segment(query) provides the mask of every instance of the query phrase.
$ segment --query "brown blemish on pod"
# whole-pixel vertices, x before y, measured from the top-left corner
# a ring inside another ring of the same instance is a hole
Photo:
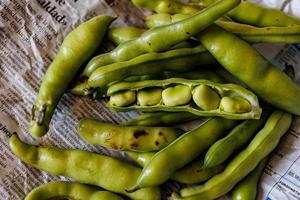
[[[137,139],[142,136],[145,136],[149,134],[144,130],[136,130],[134,133],[134,137]]]

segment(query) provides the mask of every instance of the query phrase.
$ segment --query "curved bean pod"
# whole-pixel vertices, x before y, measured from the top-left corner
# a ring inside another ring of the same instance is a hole
[[[263,42],[268,43],[296,43],[300,42],[300,26],[298,25],[291,26],[285,27],[272,26],[268,27],[257,27],[253,26],[230,21],[225,21],[217,20],[215,23],[219,26],[237,35],[246,41],[252,43],[259,43]],[[149,28],[154,28],[152,27],[160,26],[176,22],[185,19],[190,15],[177,14],[173,15],[167,14],[157,14],[147,17],[145,20],[145,22]]]
[[[170,179],[181,183],[188,184],[194,184],[201,183],[207,180],[216,175],[225,169],[226,165],[224,164],[219,165],[209,168],[205,168],[203,164],[203,160],[197,160],[192,162],[180,169],[175,172],[170,178]]]
[[[279,10],[270,8],[266,8],[254,3],[248,1],[244,1],[237,7],[228,13],[229,16],[236,21],[248,24],[262,27],[269,26],[289,26],[297,24],[300,25],[300,19],[298,19],[288,15],[285,13]]]
[[[175,125],[189,121],[200,118],[200,116],[187,112],[155,112],[151,113],[144,113],[133,119],[131,119],[123,124],[123,125],[132,126],[137,126],[135,125],[142,126],[170,126]]]
[[[191,70],[195,68],[200,65],[204,66],[217,64],[214,59],[202,46],[199,46],[194,48],[190,48],[178,49],[160,53],[148,53],[137,57],[131,60],[112,64],[104,66],[94,71],[91,75],[88,80],[88,86],[94,87],[107,88],[110,84],[121,81],[131,76],[137,76],[162,73],[163,71],[184,72]]]
[[[106,191],[101,191],[97,188],[92,186],[89,186],[84,184],[68,182],[51,182],[42,185],[34,189],[29,193],[27,195],[24,200],[47,200],[61,198],[65,198],[77,200],[123,200],[123,198],[113,193]]]
[[[267,120],[268,116],[271,112],[269,111],[264,110],[262,115],[260,119],[258,120],[247,120],[243,122],[237,126],[225,137],[219,140],[210,147],[206,154],[204,159],[204,163],[205,167],[213,167],[225,162],[234,152],[242,147],[247,144],[254,134],[264,125]]]
[[[120,126],[112,124],[106,123],[93,119],[81,119],[77,126],[77,129],[80,135],[86,140],[90,143],[96,145],[100,145],[113,150],[125,150],[141,152],[156,151],[162,149],[178,137],[182,132],[182,130],[177,128],[155,127],[129,126]]]
[[[145,111],[189,112],[199,116],[219,116],[231,119],[259,119],[261,112],[257,97],[250,91],[236,84],[222,84],[216,83],[206,80],[190,80],[178,78],[170,78],[172,79],[158,80],[149,80],[137,82],[122,82],[112,85],[108,90],[107,95],[110,96],[110,101],[106,104],[111,108],[120,111],[136,110]],[[158,94],[162,95],[157,97],[155,103],[149,104],[142,104],[138,99],[154,99],[154,96],[149,93],[145,96],[139,98],[139,94],[153,88],[155,88]],[[132,98],[130,102],[125,99],[122,99],[122,104],[115,101],[115,97],[130,92]],[[176,87],[184,87],[184,90]]]
[[[224,83],[225,82],[224,78],[219,75],[213,71],[212,70],[200,69],[196,69],[188,72],[178,73],[170,71],[166,71],[153,74],[150,74],[138,76],[131,76],[127,78],[126,78],[122,81],[129,82],[134,82],[146,80],[160,80],[170,78],[182,78],[194,80],[203,79],[210,80],[214,82],[220,83]],[[87,82],[85,82],[78,85],[71,89],[71,93],[76,95],[85,96],[92,94],[94,98],[101,97],[101,95],[105,94],[106,90],[106,88],[92,88],[88,86]],[[94,96],[96,93],[96,97]],[[209,66],[212,67],[214,66]]]
[[[296,24],[300,25],[300,19],[296,18],[285,13],[277,9],[271,8],[267,8],[255,3],[247,1],[242,1],[239,6],[227,13],[228,17],[229,16],[236,21],[251,25],[263,27],[268,26],[280,26],[282,27],[296,25]],[[205,7],[210,5],[215,2],[217,1],[215,0],[200,0],[198,1],[199,5],[200,5]]]
[[[143,152],[141,153],[137,152],[127,151],[126,150],[125,155],[129,157],[137,164],[141,167],[143,168],[148,162],[149,164],[149,162],[155,154],[157,152]]]
[[[69,83],[70,83],[78,71],[82,64],[88,60],[101,42],[106,32],[108,27],[115,18],[108,16],[98,16],[80,25],[68,34],[65,38],[55,58],[49,67],[44,77],[34,106],[32,112],[32,119],[29,125],[29,132],[36,137],[42,137],[48,130],[51,119],[57,104],[67,88]]]
[[[139,28],[135,27],[120,27],[116,28],[111,28],[108,32],[108,36],[111,41],[116,45],[119,45],[123,43],[137,38],[141,36],[146,30],[144,29]]]
[[[239,38],[217,26],[213,25],[197,36],[201,42],[215,57],[223,67],[246,84],[259,96],[267,102],[277,107],[297,115],[300,115],[300,87],[284,73],[265,59],[263,56],[247,43],[239,39]],[[245,63],[244,56],[247,55],[247,59]],[[230,50],[227,46],[231,46]]]
[[[117,46],[128,41],[136,39],[142,35],[142,34],[147,30],[135,27],[117,27],[119,28],[114,28],[110,29],[108,35],[109,35],[109,39]],[[174,49],[185,48],[189,48],[197,46],[194,43],[197,41],[193,40],[186,40],[171,47],[170,50]]]
[[[257,195],[257,189],[259,180],[263,172],[263,170],[267,163],[268,159],[269,158],[264,158],[252,172],[248,175],[240,182],[236,185],[232,192],[232,200],[255,200]]]
[[[146,31],[142,36],[135,40],[132,40],[122,44],[112,51],[111,52],[94,57],[88,64],[84,70],[83,75],[89,77],[93,71],[102,66],[117,62],[125,61],[148,52],[158,52],[166,50],[175,45],[195,35],[207,27],[211,24],[217,19],[236,6],[240,3],[240,0],[222,0],[212,5],[188,18],[177,23],[172,24],[161,27],[159,27]]]
[[[145,8],[149,9],[158,13],[167,13],[174,14],[178,13],[187,14],[193,14],[197,12],[202,9],[204,9],[197,5],[185,4],[182,3],[177,1],[171,0],[150,0],[152,1],[146,0],[132,0],[133,4],[136,6]]]
[[[222,171],[225,167],[225,165],[220,165],[215,167],[209,168],[205,168],[203,165],[203,160],[195,160],[197,161],[193,161],[182,168],[176,171],[170,178],[172,180],[182,183],[187,184],[191,184],[200,183],[205,181]],[[131,158],[135,162],[142,167],[143,167],[148,163],[149,163],[152,158],[155,154],[156,153],[145,153],[129,152],[124,153]]]
[[[265,125],[258,133],[246,149],[239,153],[227,166],[223,172],[215,176],[208,181],[202,185],[194,186],[180,190],[180,195],[174,194],[172,199],[177,200],[181,199],[190,200],[200,200],[214,199],[219,197],[225,194],[231,190],[236,184],[250,173],[258,164],[264,158],[273,151],[278,144],[282,136],[286,133],[290,126],[292,121],[292,115],[281,111],[274,111],[268,119]]]
[[[203,123],[197,128],[191,131],[184,134],[178,138],[165,148],[154,155],[154,157],[147,163],[137,181],[135,186],[130,190],[133,191],[139,188],[147,187],[161,184],[170,178],[174,172],[187,164],[193,160],[207,149],[213,143],[224,135],[230,129],[237,123],[237,121],[220,118],[211,118]]]
[[[80,182],[99,186],[107,190],[125,195],[133,199],[142,200],[160,200],[160,192],[158,188],[144,188],[133,193],[126,193],[126,188],[133,186],[141,172],[140,169],[127,163],[114,158],[81,150],[65,150],[47,147],[36,147],[36,146],[23,143],[15,134],[9,140],[9,144],[13,153],[26,163],[31,165],[36,168],[46,171],[52,174],[70,177],[80,181]]]

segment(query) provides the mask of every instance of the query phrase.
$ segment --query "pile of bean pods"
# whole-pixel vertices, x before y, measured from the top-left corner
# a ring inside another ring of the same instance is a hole
[[[41,137],[47,133],[52,116],[61,97],[67,91],[79,96],[90,96],[94,98],[107,97],[107,107],[120,111],[137,110],[147,112],[118,126],[95,119],[81,119],[77,126],[78,134],[89,143],[119,152],[128,159],[115,158],[77,149],[70,150],[39,146],[23,143],[16,134],[10,138],[9,144],[13,153],[26,163],[34,167],[52,174],[70,177],[79,182],[51,182],[34,189],[26,196],[25,200],[39,200],[61,198],[81,200],[111,200],[118,199],[157,200],[165,198],[161,185],[170,180],[179,183],[181,188],[169,195],[168,199],[206,200],[215,199],[231,192],[233,200],[256,200],[258,183],[269,156],[292,124],[292,114],[300,116],[300,87],[287,75],[267,60],[251,46],[251,43],[265,42],[300,43],[300,20],[274,9],[265,8],[253,3],[236,0],[195,0],[191,3],[184,3],[174,0],[132,0],[134,5],[156,12],[144,20],[149,30],[136,27],[109,27],[114,20],[112,16],[97,16],[78,26],[66,36],[55,58],[44,76],[32,113],[29,132],[33,137]],[[111,51],[92,57],[104,38],[109,38],[116,48]],[[196,128],[186,131],[178,128],[178,124],[197,119],[203,118]],[[231,83],[221,72],[222,67],[244,84]],[[78,80],[75,85],[69,86],[74,80]],[[81,77],[76,76],[82,68]]]

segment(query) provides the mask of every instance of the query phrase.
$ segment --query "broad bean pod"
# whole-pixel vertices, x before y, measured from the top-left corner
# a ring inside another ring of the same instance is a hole
[[[232,200],[255,200],[257,196],[257,189],[259,180],[263,172],[263,170],[266,165],[268,160],[268,156],[262,160],[254,170],[241,181],[236,185],[232,192]]]
[[[171,126],[175,125],[189,121],[200,118],[200,116],[187,112],[166,112],[160,111],[162,112],[144,113],[135,118],[131,119],[123,124],[123,125],[130,126]]]
[[[230,21],[224,21],[218,20],[214,23],[226,30],[231,32],[238,36],[244,40],[251,43],[263,43],[261,42],[270,43],[296,43],[300,42],[300,26],[298,25],[283,27],[274,26],[268,27],[257,27],[253,26]],[[146,18],[145,21],[148,27],[151,28],[168,24],[176,22],[185,19],[190,15],[177,14],[173,15],[167,14],[156,14]]]
[[[195,160],[175,172],[174,173],[170,178],[170,179],[181,183],[188,184],[194,184],[203,182],[222,171],[225,167],[225,165],[224,164],[210,168],[205,168],[203,164],[203,160]],[[129,152],[124,153],[128,156],[135,162],[142,167],[143,167],[149,162],[155,154],[156,153],[145,153]]]
[[[215,57],[222,66],[252,89],[257,95],[267,102],[274,106],[297,115],[300,115],[300,87],[282,71],[268,61],[257,51],[246,42],[232,34],[219,27],[213,25],[197,36],[200,41]],[[245,60],[245,56],[248,58]]]
[[[259,119],[261,112],[257,97],[250,91],[236,84],[222,84],[216,83],[206,80],[190,80],[178,78],[169,78],[171,79],[159,80],[149,80],[137,82],[123,82],[112,85],[108,90],[107,95],[111,98],[107,104],[111,108],[120,111],[136,110],[145,111],[156,111],[179,112],[189,112],[199,116],[219,116],[231,119]]]
[[[150,74],[138,76],[131,76],[127,78],[126,78],[122,81],[129,82],[133,82],[147,80],[160,80],[170,78],[182,78],[189,79],[193,80],[202,79],[210,80],[214,82],[223,83],[226,81],[223,77],[211,70],[203,69],[197,69],[190,71],[186,72],[178,73],[170,71],[165,71],[153,74]],[[92,94],[94,98],[102,97],[100,96],[106,93],[106,88],[92,88],[87,85],[87,82],[85,82],[75,86],[71,91],[72,94],[83,96],[91,95]],[[213,66],[208,66],[211,67],[215,67]]]
[[[69,182],[51,182],[42,185],[34,189],[29,193],[27,195],[24,200],[46,200],[66,198],[74,200],[123,200],[123,198],[113,193],[107,191],[103,191],[99,190],[99,188],[79,183]]]
[[[113,150],[122,150],[142,152],[157,151],[165,147],[179,136],[183,131],[177,128],[157,127],[130,126],[120,126],[108,123],[105,123],[98,120],[92,119],[81,119],[77,126],[78,133],[86,140],[90,143],[94,145],[100,145]]]
[[[114,158],[85,151],[81,150],[65,150],[47,147],[36,147],[36,146],[24,143],[14,134],[9,140],[9,144],[12,152],[24,162],[31,165],[36,168],[46,171],[52,174],[65,176],[73,178],[83,183],[99,186],[107,190],[125,195],[132,199],[145,200],[156,200],[160,199],[160,193],[159,189],[154,187],[138,190],[133,193],[127,193],[125,190],[129,187],[133,186],[141,172],[139,168]]]
[[[193,160],[202,153],[212,144],[217,140],[226,134],[226,132],[232,128],[238,121],[221,118],[214,117],[216,118],[210,118],[195,129],[184,134],[178,138],[169,145],[160,151],[156,153],[149,163],[147,163],[139,177],[134,187],[129,189],[133,191],[139,188],[147,187],[161,184],[168,180],[172,175],[175,171],[181,168]]]
[[[240,3],[240,0],[222,0],[200,11],[188,18],[177,23],[155,28],[147,31],[140,37],[134,40],[129,41],[122,44],[112,51],[111,52],[94,57],[88,64],[84,70],[83,76],[89,77],[93,71],[102,66],[117,62],[126,61],[135,57],[143,54],[147,52],[157,52],[164,51],[169,49],[173,46],[183,41],[188,39],[203,30],[211,24],[217,19],[236,6]]]
[[[283,12],[279,10],[270,8],[266,8],[254,3],[248,1],[244,1],[237,7],[228,13],[228,17],[229,15],[233,20],[244,23],[248,24],[262,27],[269,26],[283,26],[281,27],[295,25],[297,24],[300,25],[300,19],[290,16]]]
[[[231,190],[236,184],[250,173],[258,164],[262,160],[275,149],[279,142],[281,137],[286,133],[290,126],[292,121],[292,117],[291,114],[280,111],[274,111],[268,119],[264,127],[259,131],[250,144],[233,159],[227,166],[224,171],[210,179],[206,183],[202,185],[194,186],[182,189],[179,194],[173,194],[172,196],[174,200],[180,199],[191,200],[202,200],[215,199],[225,194]]]
[[[80,25],[68,34],[65,38],[55,58],[47,70],[40,87],[36,102],[32,110],[32,118],[29,127],[30,134],[36,137],[40,137],[47,133],[52,116],[59,101],[70,83],[84,62],[85,62],[90,58],[101,42],[109,26],[114,19],[113,17],[107,16],[98,16]]]
[[[131,40],[136,39],[142,35],[146,30],[146,29],[139,28],[135,27],[129,27],[118,27],[110,29],[108,33],[109,37],[110,40],[117,46],[121,44]],[[171,47],[170,50],[174,49],[183,48],[189,48],[197,46],[197,45],[194,44],[198,41],[189,39],[189,40],[184,41],[177,44]]]
[[[199,66],[208,66],[216,64],[215,60],[202,46],[198,46],[194,48],[187,48],[172,50],[166,52],[158,53],[148,53],[137,57],[127,61],[112,64],[104,66],[94,71],[91,75],[88,80],[88,85],[95,88],[98,87],[103,88],[107,88],[110,84],[121,81],[131,76],[137,76],[162,73],[163,71],[184,72],[194,69]]]
[[[204,69],[196,69],[191,71],[179,73],[170,71],[165,71],[155,74],[151,74],[139,76],[131,76],[125,79],[124,78],[124,82],[135,82],[147,80],[161,80],[171,78],[181,78],[193,80],[203,80],[201,79],[210,80],[219,83],[224,83],[225,79],[217,73],[212,70]],[[215,66],[211,66],[209,67],[213,67]]]
[[[225,137],[219,140],[210,147],[206,154],[204,159],[204,163],[205,167],[213,167],[225,162],[235,151],[241,148],[246,145],[257,132],[265,123],[270,113],[270,111],[268,110],[264,110],[262,115],[260,119],[258,120],[247,120],[243,122],[237,126]]]
[[[128,151],[124,152],[127,157],[128,157],[141,167],[143,168],[152,158],[157,152],[139,152]]]
[[[204,167],[203,163],[204,164],[203,160],[195,160],[182,168],[176,171],[170,178],[170,179],[181,183],[188,184],[198,184],[208,180],[219,173],[224,170],[226,165],[224,164],[219,165],[209,168]]]
[[[247,24],[248,24],[261,27],[272,26],[280,26],[282,27],[296,25],[296,24],[300,25],[300,19],[296,18],[285,13],[277,9],[271,8],[267,8],[255,3],[247,1],[242,1],[239,6],[227,13],[227,15],[233,19],[233,20]],[[216,0],[199,0],[198,2],[200,6],[204,6],[205,7],[211,5],[211,4],[216,2]]]
[[[119,45],[123,43],[137,38],[141,36],[146,30],[141,28],[133,27],[114,27],[116,28],[111,28],[108,32],[108,37],[114,44],[118,46]]]
[[[132,0],[133,4],[136,6],[145,8],[149,9],[158,13],[167,13],[174,14],[178,13],[187,14],[193,14],[204,8],[197,5],[185,4],[178,1],[170,0],[150,0],[152,1],[146,0]]]

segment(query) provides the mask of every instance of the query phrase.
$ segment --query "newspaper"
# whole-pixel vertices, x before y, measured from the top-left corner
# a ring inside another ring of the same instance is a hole
[[[79,119],[86,117],[98,118],[104,121],[115,123],[120,123],[130,118],[137,116],[137,112],[120,113],[112,111],[105,107],[105,100],[93,100],[87,97],[79,98],[70,94],[65,94],[61,100],[53,117],[48,134],[44,138],[34,139],[28,134],[27,127],[30,120],[31,111],[43,76],[47,68],[53,59],[65,35],[79,24],[96,15],[105,14],[119,17],[112,26],[134,25],[140,27],[144,26],[142,18],[150,12],[134,7],[129,0],[36,0],[32,1],[26,0],[0,0],[0,7],[0,128],[0,200],[14,200],[23,199],[27,193],[35,187],[47,182],[61,180],[67,180],[72,181],[72,179],[60,176],[55,176],[26,165],[13,155],[8,146],[8,138],[13,134],[18,134],[22,140],[33,144],[57,147],[67,149],[81,149],[126,159],[123,155],[103,148],[90,145],[79,137],[76,131],[76,125]],[[280,200],[287,199],[300,199],[300,118],[295,118],[292,126],[288,133],[284,136],[279,146],[274,152],[264,172],[259,189],[259,199],[276,199]],[[283,70],[290,70],[295,76],[295,81],[300,85],[300,45],[272,44],[255,45],[258,50],[272,62]],[[300,17],[300,0],[286,1],[266,0],[262,1],[255,1],[267,6],[277,8],[294,15]],[[102,46],[101,51],[109,50],[109,44]],[[166,191],[171,189],[166,185]],[[172,184],[173,188],[177,186]]]

